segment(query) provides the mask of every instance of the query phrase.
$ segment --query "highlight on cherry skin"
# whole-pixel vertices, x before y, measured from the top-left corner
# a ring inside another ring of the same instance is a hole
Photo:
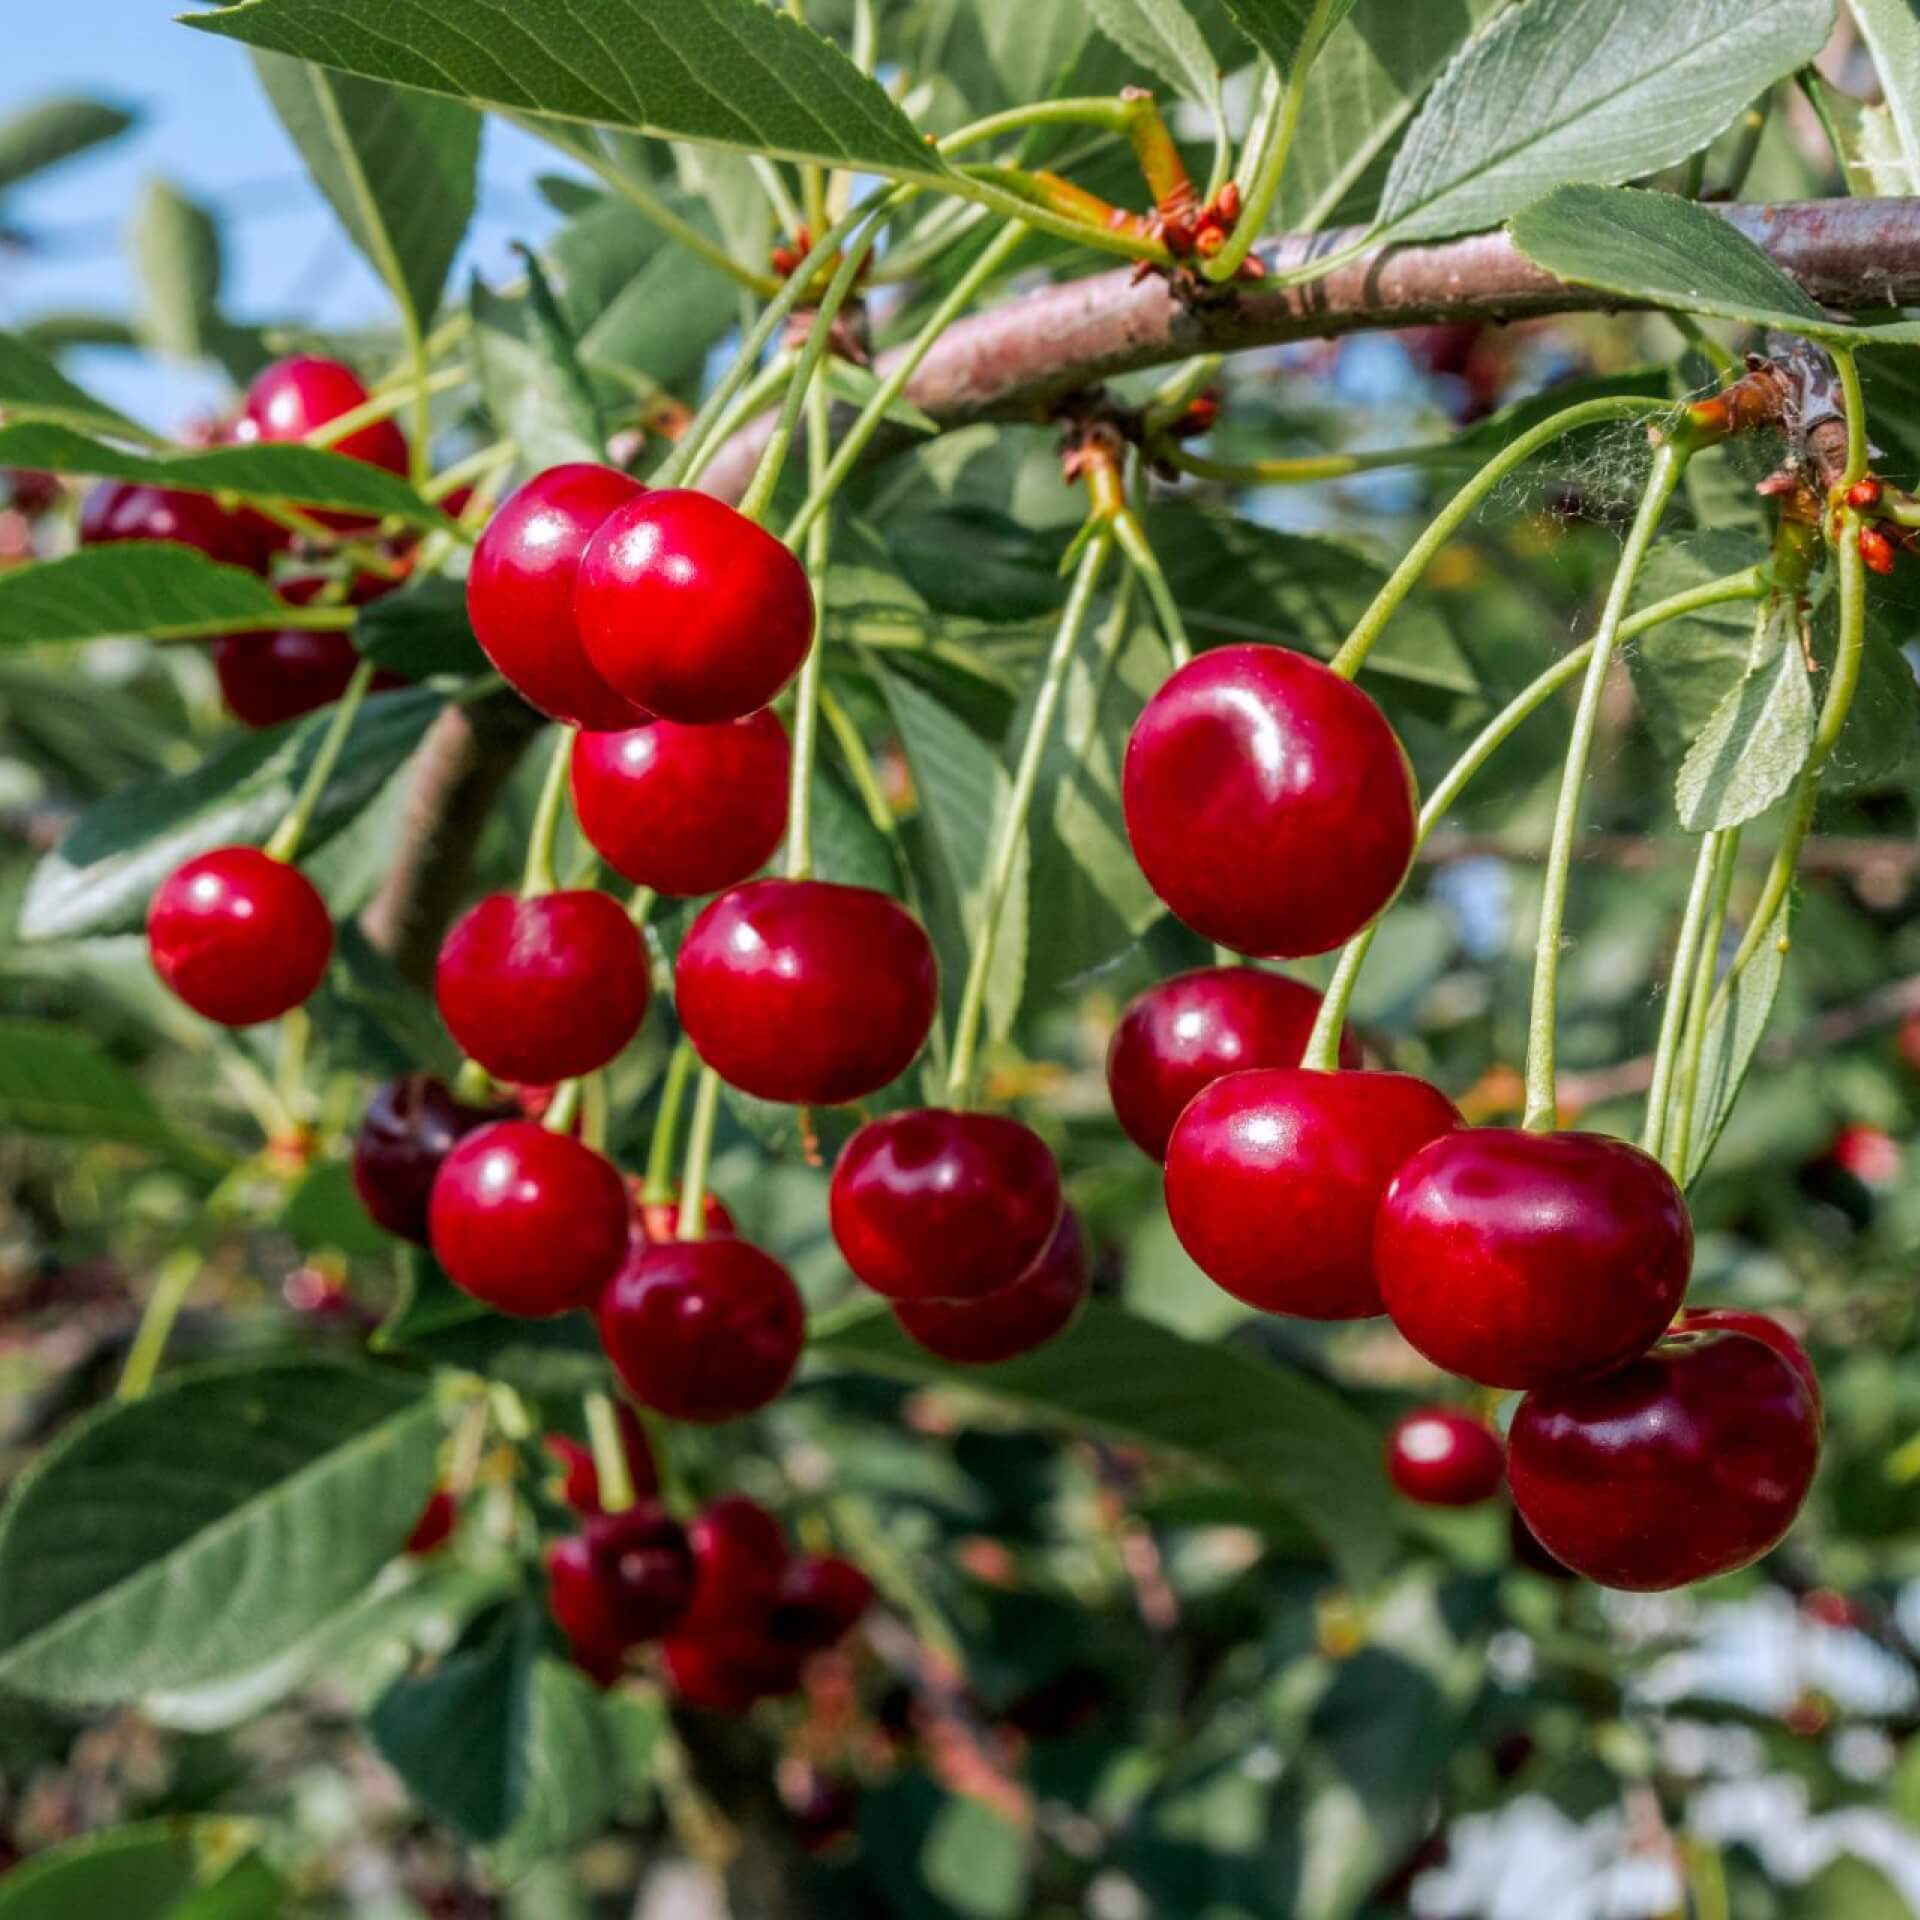
[[[1386,1445],[1387,1472],[1396,1491],[1419,1504],[1448,1507],[1471,1507],[1497,1495],[1505,1478],[1505,1453],[1498,1435],[1482,1420],[1457,1407],[1432,1404],[1404,1414],[1391,1428]]]

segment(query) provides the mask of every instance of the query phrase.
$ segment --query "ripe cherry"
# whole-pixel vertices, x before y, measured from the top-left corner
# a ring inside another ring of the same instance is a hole
[[[1389,1181],[1410,1156],[1460,1124],[1458,1112],[1440,1091],[1415,1076],[1384,1072],[1317,1072],[1295,1067],[1244,1071],[1217,1080],[1192,1099],[1174,1129],[1166,1157],[1166,1201],[1171,1222],[1185,1250],[1216,1284],[1256,1308],[1314,1319],[1343,1319],[1374,1315],[1384,1310],[1374,1256],[1374,1217]]]
[[[499,1311],[525,1317],[548,1316],[591,1304],[619,1268],[630,1234],[629,1201],[621,1175],[604,1157],[577,1141],[523,1120],[502,1120],[470,1132],[447,1153],[433,1187],[429,1213],[430,1241],[435,1256],[456,1285]]]
[[[737,1634],[714,1638],[675,1635],[665,1641],[662,1648],[663,1663],[671,1689],[683,1704],[702,1711],[730,1714],[745,1713],[756,1701],[796,1691],[806,1656],[800,1650],[773,1647],[757,1634]]]
[[[158,488],[122,481],[104,481],[92,489],[82,505],[78,536],[83,547],[129,541],[161,541],[194,548],[216,561],[263,572],[279,531],[262,521],[266,534],[259,532],[248,518],[222,510],[210,495]]]
[[[246,726],[261,729],[300,717],[339,700],[360,662],[351,639],[342,632],[285,629],[240,632],[221,637],[213,647],[213,662],[225,707]],[[374,691],[405,684],[391,674],[381,674],[373,682]]]
[[[232,437],[239,441],[294,442],[367,403],[370,394],[354,371],[338,361],[318,356],[296,356],[273,363],[256,376],[248,389],[245,409]],[[333,451],[404,477],[409,469],[409,448],[404,434],[390,418],[360,428],[333,444]],[[365,525],[364,517],[322,516],[329,525]]]
[[[711,1636],[761,1627],[779,1595],[790,1559],[786,1539],[775,1516],[745,1495],[726,1495],[706,1505],[689,1529],[696,1570],[694,1596],[679,1630],[684,1635]]]
[[[618,1513],[589,1516],[580,1534],[555,1542],[547,1554],[550,1612],[576,1648],[619,1652],[672,1630],[684,1615],[694,1585],[693,1557],[685,1531],[656,1500],[642,1500]]]
[[[1757,1339],[1781,1355],[1802,1379],[1812,1398],[1817,1415],[1824,1419],[1823,1395],[1814,1365],[1802,1343],[1780,1320],[1759,1311],[1735,1308],[1686,1308],[1672,1328],[1675,1333],[1731,1332]]]
[[[443,1082],[428,1073],[414,1073],[387,1082],[378,1089],[368,1107],[355,1138],[351,1166],[356,1191],[369,1216],[386,1231],[421,1244],[427,1243],[429,1198],[441,1163],[458,1139],[499,1115],[458,1100]]]
[[[1388,1477],[1398,1492],[1420,1504],[1453,1507],[1475,1505],[1496,1495],[1504,1479],[1505,1457],[1499,1437],[1482,1421],[1453,1406],[1422,1407],[1399,1418],[1389,1434],[1386,1451]]]
[[[647,715],[613,690],[589,663],[574,623],[573,596],[577,570],[588,541],[609,514],[641,493],[641,484],[612,468],[585,462],[549,467],[526,482],[498,507],[475,546],[467,581],[467,608],[474,634],[493,665],[528,702],[550,717],[588,728],[621,729],[637,725]]]
[[[1007,1116],[940,1109],[919,1109],[884,1116],[865,1125],[848,1140],[835,1167],[828,1201],[833,1234],[848,1265],[864,1284],[893,1299],[910,1300],[978,1300],[1017,1281],[1045,1250],[1061,1217],[1063,1200],[1058,1166],[1049,1148],[1030,1128]]]
[[[1148,704],[1132,731],[1123,767],[1123,806],[1134,853],[1153,890],[1194,930],[1244,953],[1271,958],[1316,954],[1338,946],[1370,922],[1390,901],[1408,871],[1413,851],[1417,800],[1410,764],[1389,723],[1368,695],[1307,656],[1276,645],[1238,645],[1205,652],[1175,672]]]
[[[591,889],[571,889],[524,898],[498,892],[481,900],[452,928],[441,947],[434,988],[442,1020],[462,1049],[497,1079],[546,1086],[597,1069],[618,1054],[639,1030],[651,987],[644,939],[626,912],[608,895]]]
[[[875,890],[818,881],[765,879],[733,888],[707,905],[682,942],[676,966],[676,1011],[698,1055],[730,1084],[764,1099],[807,1105],[836,1105],[869,1095],[905,1071],[926,1039],[937,1006],[938,970],[931,943],[917,920],[895,900]]]
[[[620,732],[584,732],[575,737],[571,765],[572,792],[581,830],[592,845],[628,881],[674,897],[713,893],[747,879],[766,863],[786,831],[791,754],[785,728],[773,713],[764,709],[739,720],[714,726],[688,726],[660,719]]]
[[[766,1635],[771,1644],[807,1652],[822,1650],[835,1644],[856,1624],[873,1599],[873,1585],[860,1569],[840,1556],[809,1556],[789,1563],[766,1621]]]
[[[1643,1353],[1675,1317],[1689,1277],[1693,1237],[1685,1200],[1656,1160],[1625,1142],[1587,1133],[1539,1134],[1506,1127],[1455,1132],[1432,1143],[1397,1172],[1387,1191],[1376,1222],[1375,1265],[1387,1309],[1404,1338],[1435,1364],[1486,1386],[1530,1387],[1601,1372]]]
[[[1087,1260],[1082,1232],[1073,1210],[1064,1208],[1051,1238],[1039,1256],[1017,1279],[977,1300],[896,1301],[892,1311],[903,1330],[922,1348],[958,1365],[997,1364],[1034,1350],[1064,1331],[1082,1306],[1088,1291]]]
[[[156,890],[149,912],[147,932],[151,961],[164,984],[194,1011],[225,1026],[242,1027],[279,1017],[305,1001],[320,984],[331,953],[334,929],[325,904],[311,882],[295,868],[251,846],[218,848],[182,864]]]
[[[644,493],[614,510],[594,534],[580,563],[573,604],[580,638],[595,669],[611,686],[655,715],[685,723],[710,724],[740,718],[770,703],[797,671],[811,645],[815,612],[805,570],[786,546],[724,502],[691,490],[667,489]]]
[[[1604,1585],[1640,1591],[1669,1589],[1747,1565],[1780,1541],[1806,1498],[1819,1452],[1819,1414],[1800,1372],[1776,1349],[1743,1333],[1678,1333],[1616,1371],[1593,1379],[1533,1390],[1522,1400],[1509,1433],[1508,1473],[1517,1509],[1548,1552],[1571,1569]]]
[[[1207,1085],[1232,1071],[1298,1066],[1319,1009],[1321,995],[1295,980],[1257,968],[1234,966],[1197,969],[1150,987],[1131,1003],[1114,1031],[1107,1055],[1107,1080],[1113,1107],[1123,1129],[1150,1156],[1163,1161],[1174,1126],[1186,1104]],[[1362,1056],[1350,1031],[1342,1031],[1339,1060],[1344,1067],[1359,1068]]]
[[[561,1499],[576,1512],[593,1515],[603,1510],[598,1467],[591,1447],[562,1433],[547,1433],[542,1444],[560,1467],[562,1475]],[[621,1402],[615,1406],[615,1419],[632,1489],[638,1498],[658,1493],[658,1469],[644,1429],[631,1408]]]
[[[609,1358],[638,1402],[675,1419],[699,1422],[725,1421],[754,1411],[778,1397],[794,1373],[805,1338],[805,1306],[784,1266],[744,1239],[729,1237],[651,1245],[637,1243],[606,1290],[599,1309],[600,1336]]]

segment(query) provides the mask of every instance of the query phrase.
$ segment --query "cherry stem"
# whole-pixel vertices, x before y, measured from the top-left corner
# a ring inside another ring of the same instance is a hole
[[[566,800],[567,782],[573,746],[578,729],[563,725],[558,731],[543,780],[529,836],[521,888],[522,898],[531,898],[557,890],[558,883],[555,861],[556,840]]]
[[[1591,659],[1593,640],[1576,646],[1540,674],[1488,721],[1427,797],[1418,817],[1415,846],[1423,844],[1501,745],[1552,696],[1578,676]],[[1339,1040],[1359,974],[1385,913],[1344,947],[1324,996],[1301,1065],[1326,1072],[1337,1068]],[[1770,588],[1766,569],[1758,564],[1662,599],[1622,622],[1618,637],[1622,643],[1667,622],[1712,605],[1762,598]]]
[[[335,769],[376,669],[371,661],[359,662],[335,706],[295,799],[263,849],[269,857],[284,862],[292,862],[314,812]]]
[[[598,1486],[600,1510],[608,1514],[626,1511],[635,1503],[635,1490],[614,1404],[605,1390],[593,1390],[584,1395],[583,1406]]]
[[[821,711],[834,737],[849,776],[860,795],[874,826],[891,837],[898,833],[898,820],[873,767],[871,755],[855,721],[829,688],[823,685],[820,691]]]
[[[560,1083],[554,1090],[541,1124],[546,1130],[558,1133],[570,1133],[580,1112],[585,1079],[576,1077]]]
[[[1659,1159],[1663,1155],[1681,1040],[1685,1031],[1700,950],[1722,862],[1721,852],[1726,836],[1721,830],[1710,830],[1701,836],[1695,868],[1675,948],[1650,1083],[1641,1143],[1643,1150]]]
[[[826,509],[928,353],[986,283],[992,279],[1030,230],[1023,221],[1012,221],[987,246],[946,295],[913,339],[902,348],[892,367],[845,434],[824,471],[813,477],[808,497],[790,521],[782,538],[793,548]]]
[[[1440,550],[1503,480],[1549,443],[1581,427],[1671,412],[1670,403],[1639,396],[1607,396],[1567,408],[1525,432],[1494,456],[1459,489],[1410,549],[1376,595],[1330,663],[1334,671],[1350,678],[1357,675],[1379,634]]]
[[[713,1068],[703,1066],[696,1094],[684,1164],[675,1236],[682,1241],[704,1239],[706,1232],[705,1203],[721,1086],[720,1076]]]
[[[430,396],[466,384],[473,376],[471,369],[462,364],[436,372],[422,373],[410,366],[391,387],[383,383],[367,400],[306,432],[302,437],[303,445],[328,451],[355,433],[414,406],[418,394]]]
[[[1175,598],[1142,522],[1130,507],[1123,507],[1111,520],[1113,535],[1130,565],[1131,573],[1143,583],[1153,607],[1175,669],[1191,660],[1193,647]]]
[[[1866,476],[1870,465],[1870,452],[1864,398],[1854,352],[1849,348],[1835,347],[1830,352],[1842,386],[1848,433],[1846,465],[1835,491],[1844,491]]]
[[[798,677],[793,724],[786,860],[788,878],[809,879],[813,867],[811,790],[817,747],[825,638],[824,629],[831,534],[831,516],[816,515],[805,533],[805,561],[813,602],[813,638]],[[818,486],[829,458],[831,428],[828,393],[823,379],[810,382],[807,396],[809,477]],[[786,541],[792,546],[794,537],[790,529]]]
[[[1193,477],[1242,486],[1306,484],[1361,472],[1422,463],[1443,456],[1449,451],[1445,443],[1264,460],[1244,463],[1223,462],[1189,452],[1177,442],[1162,438],[1153,445],[1153,456]]]
[[[1685,1185],[1691,1153],[1695,1107],[1713,984],[1735,873],[1741,830],[1737,827],[1723,831],[1717,851],[1709,905],[1690,983],[1676,980],[1676,991],[1683,985],[1689,1002],[1672,1100],[1673,1110],[1666,1125],[1663,1146],[1665,1163],[1675,1180]]]
[[[609,1100],[606,1076],[599,1070],[582,1077],[580,1084],[581,1139],[583,1143],[596,1151],[604,1151],[608,1134]]]
[[[202,1267],[202,1256],[196,1248],[178,1248],[160,1264],[114,1395],[121,1401],[137,1400],[144,1395],[155,1376],[177,1318],[194,1281]]]
[[[1555,1056],[1559,965],[1573,850],[1578,833],[1580,810],[1601,705],[1628,599],[1660,520],[1683,474],[1692,449],[1684,439],[1669,437],[1657,444],[1642,500],[1624,544],[1593,642],[1574,719],[1544,873],[1529,1022],[1524,1127],[1532,1131],[1552,1131],[1557,1119]]]
[[[675,1045],[664,1074],[642,1190],[644,1199],[651,1204],[664,1204],[673,1198],[671,1171],[679,1114],[687,1085],[697,1062],[691,1043],[683,1036]]]
[[[997,937],[1024,840],[1027,817],[1037,785],[1040,768],[1074,650],[1090,616],[1098,584],[1113,547],[1114,535],[1107,524],[1099,522],[1084,549],[1039,682],[1014,778],[998,823],[985,875],[977,925],[956,1026],[947,1079],[947,1097],[956,1104],[965,1104],[969,1093]]]

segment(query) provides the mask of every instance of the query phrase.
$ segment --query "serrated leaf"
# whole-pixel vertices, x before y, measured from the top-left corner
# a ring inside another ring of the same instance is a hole
[[[533,469],[575,461],[602,462],[604,450],[592,393],[572,343],[550,317],[536,310],[530,294],[511,299],[495,292],[476,276],[469,293],[473,351],[482,393],[498,428],[515,442],[522,460]]]
[[[46,422],[0,426],[0,464],[126,480],[192,492],[228,492],[246,500],[392,516],[426,528],[446,527],[448,519],[399,476],[334,451],[291,443],[260,442],[160,455],[130,451],[62,425]],[[123,541],[70,559],[142,545]]]
[[[135,125],[134,115],[121,108],[99,100],[66,96],[41,99],[0,121],[0,192],[81,153],[119,137]]]
[[[267,838],[290,804],[332,716],[323,711],[278,728],[230,737],[191,772],[136,781],[81,814],[57,850],[43,857],[29,880],[15,932],[22,941],[43,941],[97,934],[134,932],[142,927],[150,894],[175,867],[197,854],[226,844],[258,844]],[[407,758],[445,702],[424,689],[373,695],[363,704],[302,841],[303,856],[309,858],[353,820]]]
[[[1220,67],[1182,0],[1088,0],[1096,26],[1129,57],[1170,83],[1177,91],[1211,111],[1218,111],[1221,91]]]
[[[0,332],[0,418],[10,421],[50,420],[89,431],[104,432],[144,443],[157,444],[156,436],[70,382],[43,350],[19,335]]]
[[[473,211],[481,121],[463,104],[329,71],[322,67],[256,49],[253,60],[263,88],[311,173],[353,242],[419,329],[429,324]]]
[[[1867,110],[1878,123],[1868,143],[1873,151],[1873,190],[1896,198],[1920,192],[1920,19],[1911,0],[1850,0],[1850,9],[1871,54],[1883,93],[1883,106]]]
[[[1564,181],[1588,181],[1613,185],[1679,161],[1712,139],[1762,90],[1814,58],[1832,30],[1834,0],[1694,0],[1679,9],[1664,0],[1527,0],[1496,15],[1461,51],[1431,91],[1396,157],[1385,188],[1377,232],[1395,241],[1441,237],[1495,225]]]
[[[1791,907],[1784,903],[1727,1001],[1711,1019],[1706,1032],[1692,1111],[1691,1135],[1682,1185],[1690,1186],[1700,1175],[1732,1112],[1764,1032],[1784,973]]]
[[[968,1387],[1024,1412],[1042,1424],[1101,1434],[1192,1458],[1283,1496],[1305,1519],[1352,1581],[1363,1584],[1380,1574],[1391,1551],[1393,1525],[1375,1430],[1328,1389],[1298,1372],[1260,1361],[1232,1347],[1197,1342],[1096,1301],[1068,1333],[1024,1358],[989,1368],[953,1368],[913,1345],[885,1310],[815,1327],[810,1347],[817,1357],[891,1378]]]
[[[286,605],[263,579],[247,570],[214,562],[196,550],[171,542],[124,542],[83,549],[60,558],[0,571],[0,647],[140,634],[157,641],[215,637],[234,630],[274,625]]]
[[[1722,218],[1692,201],[1664,192],[1568,184],[1526,207],[1509,225],[1515,245],[1534,262],[1564,279],[1688,313],[1705,314],[1826,339],[1858,338],[1853,329],[1835,324],[1769,257]]]
[[[476,34],[465,0],[416,0],[399,16],[387,0],[242,0],[241,4],[187,16],[187,25],[343,71],[494,107],[915,179],[937,180],[947,169],[881,87],[822,36],[755,0],[679,0],[664,10],[644,0],[530,0],[490,17],[485,35]]]
[[[111,1915],[120,1920],[273,1920],[286,1896],[285,1886],[250,1849],[257,1830],[251,1822],[227,1818],[184,1819],[175,1817],[88,1833],[40,1852],[11,1868],[0,1882],[0,1920],[75,1920],[84,1915]]]
[[[362,610],[354,628],[354,644],[361,657],[416,681],[442,675],[467,677],[488,670],[467,618],[464,582],[433,576],[381,597]]]
[[[1312,62],[1329,33],[1340,24],[1353,7],[1355,0],[1224,0],[1229,14],[1283,77],[1291,77],[1301,59]]]
[[[299,1360],[213,1367],[167,1379],[141,1401],[106,1408],[75,1425],[20,1479],[0,1520],[0,1682],[40,1699],[83,1705],[132,1701],[148,1689],[189,1687],[248,1670],[293,1644],[361,1590],[402,1545],[435,1479],[437,1419],[416,1378],[339,1363]]]
[[[1715,605],[1648,631],[1624,650],[1638,704],[1659,749],[1670,759],[1678,761],[1744,671],[1752,643],[1755,610],[1748,602]],[[1767,541],[1742,529],[1720,528],[1664,541],[1654,548],[1635,588],[1635,610],[1766,561]]]
[[[1734,826],[1759,816],[1788,792],[1804,766],[1812,747],[1817,722],[1811,677],[1802,652],[1795,604],[1784,600],[1764,607],[1757,617],[1752,662],[1746,674],[1724,696],[1691,745],[1676,777],[1675,798],[1679,822],[1689,833]]]

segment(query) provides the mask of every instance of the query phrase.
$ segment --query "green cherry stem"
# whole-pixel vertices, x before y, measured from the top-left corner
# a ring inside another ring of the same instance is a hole
[[[1868,473],[1871,458],[1864,398],[1854,351],[1848,348],[1836,347],[1831,352],[1842,387],[1848,432],[1848,448],[1846,466],[1836,490],[1846,490]]]
[[[1005,808],[999,816],[986,871],[981,906],[955,1030],[947,1080],[948,1099],[964,1105],[970,1089],[997,936],[1013,880],[1044,753],[1074,650],[1091,613],[1098,584],[1113,547],[1113,534],[1100,524],[1084,549],[1045,664]]]
[[[1670,403],[1645,397],[1621,395],[1596,399],[1562,410],[1514,439],[1464,484],[1421,535],[1380,589],[1330,663],[1334,671],[1348,678],[1356,676],[1380,633],[1434,558],[1502,480],[1550,443],[1579,428],[1602,423],[1643,418],[1671,411]]]
[[[797,680],[793,725],[786,858],[787,878],[811,878],[813,863],[812,830],[813,772],[817,749],[825,640],[824,632],[831,520],[824,512],[813,519],[805,534],[805,563],[812,594],[814,626],[813,639]],[[808,453],[810,478],[817,486],[826,468],[831,440],[829,398],[824,380],[813,381],[808,396]]]
[[[123,1402],[142,1398],[154,1378],[182,1306],[204,1262],[198,1248],[178,1248],[160,1264],[114,1395]]]
[[[662,1204],[671,1200],[673,1191],[671,1173],[680,1112],[687,1086],[698,1062],[691,1044],[683,1035],[675,1045],[664,1074],[643,1183],[643,1197],[649,1204]]]
[[[291,863],[327,785],[332,776],[376,671],[371,661],[362,661],[355,669],[332,712],[296,798],[263,849],[270,858]]]
[[[621,1513],[634,1505],[635,1490],[612,1399],[604,1390],[592,1390],[584,1396],[583,1407],[597,1479],[600,1508],[605,1513]]]
[[[1713,898],[1725,833],[1712,829],[1701,836],[1695,867],[1675,949],[1655,1052],[1641,1143],[1643,1150],[1657,1158],[1663,1156],[1674,1081],[1697,969],[1699,953]]]
[[[675,1235],[680,1240],[700,1240],[706,1235],[705,1204],[721,1086],[720,1075],[710,1067],[702,1067],[689,1131]]]
[[[1682,984],[1676,975],[1676,991],[1685,986],[1687,1013],[1669,1100],[1672,1109],[1663,1128],[1662,1157],[1673,1177],[1683,1185],[1687,1182],[1698,1088],[1714,980],[1734,879],[1741,829],[1736,827],[1722,831],[1715,855],[1710,895],[1691,980]]]
[[[541,1124],[546,1130],[562,1134],[570,1132],[581,1111],[584,1094],[584,1078],[573,1078],[560,1083],[554,1090]]]
[[[1157,555],[1138,516],[1129,506],[1116,514],[1112,522],[1113,534],[1133,573],[1145,588],[1167,645],[1172,665],[1177,669],[1191,660],[1193,649],[1185,623]]]
[[[578,730],[569,726],[559,727],[543,780],[529,836],[521,888],[523,899],[554,891],[559,884],[555,864],[556,840],[566,800],[567,782],[573,745]]]
[[[1529,1019],[1524,1126],[1531,1131],[1552,1131],[1557,1117],[1555,1055],[1559,971],[1565,912],[1582,799],[1601,703],[1629,596],[1659,522],[1685,470],[1691,449],[1682,441],[1667,437],[1657,444],[1641,503],[1627,536],[1599,622],[1575,713],[1544,874]]]

